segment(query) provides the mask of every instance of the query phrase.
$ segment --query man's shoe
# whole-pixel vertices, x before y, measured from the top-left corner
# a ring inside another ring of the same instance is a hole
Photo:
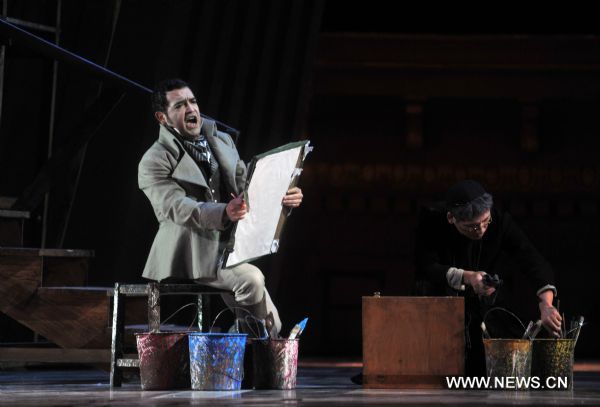
[[[266,330],[265,325],[263,321],[253,318],[247,317],[245,318],[236,318],[234,324],[229,328],[228,333],[246,333],[249,339],[264,339],[268,337]]]
[[[353,383],[358,385],[362,385],[363,383],[363,373],[361,372],[356,375],[355,375],[350,378]]]

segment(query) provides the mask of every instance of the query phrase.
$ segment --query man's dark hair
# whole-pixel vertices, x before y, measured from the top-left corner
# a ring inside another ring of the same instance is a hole
[[[469,221],[479,216],[492,208],[493,204],[493,199],[492,195],[488,193],[484,193],[484,194],[465,204],[459,206],[449,207],[448,210],[456,220],[461,221]]]
[[[151,100],[153,112],[157,112],[158,111],[166,113],[168,102],[166,98],[166,93],[172,90],[185,88],[186,87],[191,88],[185,81],[177,78],[172,78],[170,79],[162,80],[155,85],[153,92],[151,96]]]
[[[493,204],[493,199],[491,195],[487,193],[481,184],[474,180],[467,179],[459,181],[448,189],[446,193],[446,197],[445,201],[447,210],[451,213],[451,215],[459,221],[469,221],[479,216],[492,208]]]

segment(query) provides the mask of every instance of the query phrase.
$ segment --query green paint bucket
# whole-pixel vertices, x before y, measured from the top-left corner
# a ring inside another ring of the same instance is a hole
[[[532,349],[532,375],[539,377],[542,384],[549,390],[568,390],[573,388],[573,371],[575,339],[534,339]]]

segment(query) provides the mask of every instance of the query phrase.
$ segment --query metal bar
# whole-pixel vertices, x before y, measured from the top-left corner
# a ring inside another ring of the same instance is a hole
[[[97,64],[46,40],[34,35],[23,29],[0,18],[0,32],[2,32],[12,39],[15,44],[24,45],[48,57],[79,66],[93,74],[109,80],[118,85],[127,85],[127,88],[132,88],[147,93],[152,93],[151,89],[140,84],[121,75],[111,71]],[[238,136],[239,132],[238,130],[202,113],[203,118],[214,121],[226,131]]]
[[[12,208],[19,209],[32,210],[37,207],[43,199],[46,192],[52,188],[58,181],[63,181],[69,169],[69,165],[75,155],[81,150],[82,146],[92,138],[110,116],[125,94],[119,94],[116,89],[108,87],[103,91],[103,95],[99,98],[77,118],[78,122],[73,127],[61,148],[54,152],[52,158],[46,162],[31,185],[26,188],[23,193],[14,204]]]
[[[5,17],[5,20],[13,24],[24,27],[40,31],[55,33],[58,30],[54,27],[50,26],[32,22],[18,19],[9,17]]]
[[[189,294],[187,295],[202,294],[214,294],[231,293],[231,291],[211,287],[198,284],[159,284],[158,288],[161,295],[182,295]],[[147,284],[120,284],[120,294],[128,296],[139,297],[148,296],[148,288]]]
[[[113,12],[113,16],[111,28],[111,33],[103,66],[106,68],[108,67],[108,62],[111,54],[116,28],[118,21],[120,13],[121,4],[121,0],[115,0]],[[103,83],[100,83],[98,90],[98,93],[100,93],[102,89]]]
[[[58,69],[58,60],[54,60],[53,64],[52,83],[51,87],[50,110],[49,125],[48,136],[47,157],[49,160],[52,156],[53,144],[54,139],[55,117]],[[46,248],[47,236],[47,232],[48,214],[50,202],[50,193],[48,190],[44,197],[44,203],[42,219],[42,228],[41,247],[42,249]],[[61,0],[57,0],[55,39],[55,43],[58,47],[60,43],[61,4]],[[62,248],[62,241],[59,243],[58,248]]]
[[[122,372],[118,364],[118,360],[122,358],[123,354],[123,340],[124,326],[125,306],[125,302],[120,293],[120,283],[115,283],[113,295],[113,314],[112,329],[111,354],[110,387],[120,387],[122,383]]]
[[[56,103],[57,86],[58,76],[58,60],[54,60],[53,66],[52,85],[50,110],[49,129],[49,141],[47,159],[51,158],[52,154],[52,148],[53,144],[55,123]],[[57,46],[60,45],[61,25],[61,14],[62,0],[57,0],[56,20],[55,43]]]
[[[3,97],[4,75],[5,68],[6,50],[6,46],[1,44],[0,49],[0,126],[2,121],[2,103]],[[2,8],[2,18],[6,18],[7,12],[7,8],[8,0],[4,0]]]
[[[15,44],[21,44],[31,48],[45,56],[82,67],[92,73],[113,81],[121,85],[126,84],[136,89],[147,93],[151,93],[151,89],[107,69],[74,53],[62,48],[57,45],[42,38],[36,36],[4,20],[0,20],[0,32],[3,32],[14,41]]]
[[[204,327],[204,309],[205,303],[203,300],[203,296],[202,294],[198,294],[197,299],[197,320],[198,318],[197,324],[200,330],[200,332],[205,332]]]
[[[121,368],[139,368],[140,364],[140,363],[139,359],[131,358],[127,358],[129,359],[122,358],[124,359],[118,359],[117,362],[117,366]]]
[[[126,296],[148,296],[148,288],[147,284],[121,284],[120,286],[119,293]]]
[[[154,333],[160,331],[160,293],[159,284],[156,282],[148,283],[148,321],[149,331]]]
[[[61,232],[58,243],[58,247],[63,248],[71,216],[80,182],[87,151],[88,143],[83,146],[81,153],[81,158],[78,167],[67,210],[61,230]],[[108,62],[112,48],[113,41],[119,14],[121,2],[120,0],[116,0],[115,4],[115,8],[113,12],[113,19],[111,33],[107,52],[105,58],[104,67],[108,67]],[[99,97],[102,91],[103,82],[99,83],[97,97]]]
[[[1,124],[2,114],[2,102],[3,97],[4,75],[5,66],[6,50],[6,46],[2,45],[1,47],[0,45],[0,122]]]
[[[24,236],[25,220],[23,217],[20,221],[20,246],[23,247],[24,245]]]
[[[211,311],[211,295],[202,294],[203,300],[202,309],[201,307],[202,315],[202,319],[199,324],[199,327],[202,332],[210,332],[212,318]]]
[[[49,206],[49,192],[46,192],[44,195],[43,209],[42,218],[42,223],[41,242],[40,247],[43,249],[47,248],[46,247],[47,229],[47,218]]]
[[[49,249],[45,249],[43,250],[35,248],[11,247],[0,247],[0,256],[21,256],[36,257],[40,256],[53,257],[67,257],[71,258],[76,257],[93,257],[95,252],[87,250],[71,250]]]
[[[75,183],[72,194],[67,211],[59,240],[57,245],[59,248],[63,248],[66,235],[70,221],[72,210],[74,206],[74,202],[78,189],[80,182],[81,176],[89,142],[87,142],[82,148],[81,155],[81,159],[78,167],[76,176]]]
[[[11,218],[28,219],[31,217],[31,213],[28,211],[8,210],[0,209],[0,217],[7,218]]]

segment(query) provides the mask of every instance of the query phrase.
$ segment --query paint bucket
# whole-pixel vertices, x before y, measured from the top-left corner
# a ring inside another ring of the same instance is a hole
[[[540,382],[546,386],[556,386],[552,389],[559,390],[565,390],[572,389],[573,383],[573,371],[575,339],[534,339],[532,349],[532,375],[540,378]],[[566,386],[564,385],[566,379]]]
[[[190,387],[189,352],[187,332],[159,332],[157,333],[136,333],[137,350],[139,357],[139,363],[141,383],[142,390],[164,390]]]
[[[485,351],[486,367],[486,372],[488,377],[503,379],[510,377],[515,378],[515,377],[528,378],[531,376],[532,355],[531,348],[531,341],[526,339],[483,339]],[[517,384],[516,388],[525,388],[524,381]]]
[[[243,361],[247,334],[209,333],[189,333],[190,372],[192,389],[197,390],[239,390],[243,377]]]
[[[294,389],[296,385],[298,355],[299,343],[299,339],[270,339],[268,340],[256,340],[252,341],[253,355],[253,385],[255,389]]]

